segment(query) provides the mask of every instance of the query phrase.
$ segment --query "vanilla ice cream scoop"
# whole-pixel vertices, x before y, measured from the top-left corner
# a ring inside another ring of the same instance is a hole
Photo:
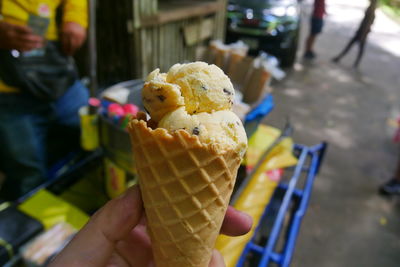
[[[169,113],[159,122],[158,127],[167,129],[170,132],[181,129],[185,130],[194,135],[197,135],[202,143],[211,144],[215,146],[221,151],[234,150],[238,151],[241,156],[243,156],[247,147],[247,137],[241,121],[234,113],[228,110],[223,110],[210,113],[205,112],[197,114],[191,115],[186,112],[185,107],[181,107],[176,110]]]
[[[172,111],[181,106],[185,106],[188,114],[194,114],[204,112],[210,112],[227,109],[228,111],[232,107],[235,92],[229,78],[224,73],[221,69],[214,65],[209,65],[203,62],[196,62],[185,64],[176,64],[169,69],[168,73],[160,73],[159,69],[155,70],[148,75],[142,94],[143,102],[144,106],[151,116],[153,120],[158,121],[167,113]]]
[[[149,75],[144,85],[142,92],[142,99],[144,106],[149,114],[150,114],[153,120],[158,121],[166,114],[184,105],[184,99],[181,94],[179,86],[174,84],[169,83],[165,82],[166,74],[160,74],[158,68]]]
[[[154,121],[158,123],[158,128],[164,128],[171,132],[181,129],[188,131],[191,134],[198,136],[201,142],[207,144],[211,144],[223,152],[230,150],[235,150],[243,156],[247,147],[247,139],[245,131],[241,121],[236,114],[231,111],[234,97],[234,90],[232,84],[229,79],[219,67],[202,62],[195,62],[186,64],[176,64],[169,69],[168,73],[160,73],[159,69],[154,70],[147,78],[142,93],[142,98],[144,106]]]
[[[183,64],[176,64],[172,66],[167,74],[166,82],[179,85],[185,102],[186,110],[189,114],[193,114],[203,112],[210,112],[227,109],[231,109],[233,103],[235,91],[230,80],[219,67],[202,62],[193,62],[195,63]]]

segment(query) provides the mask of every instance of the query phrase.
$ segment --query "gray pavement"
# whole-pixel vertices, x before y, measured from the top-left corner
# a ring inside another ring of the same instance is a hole
[[[286,115],[290,115],[295,128],[294,140],[298,143],[311,145],[323,140],[329,141],[329,149],[321,171],[315,182],[313,193],[308,211],[302,225],[293,260],[292,266],[316,266],[320,267],[353,266],[400,266],[400,198],[383,198],[377,194],[377,187],[392,175],[395,167],[399,148],[391,142],[394,129],[387,120],[399,116],[400,98],[400,26],[395,24],[379,11],[370,37],[363,60],[358,71],[351,68],[356,52],[355,48],[338,64],[331,63],[330,59],[341,50],[357,27],[367,3],[365,0],[346,1],[342,0],[327,1],[329,15],[323,33],[318,40],[316,48],[319,57],[312,63],[303,62],[299,56],[299,62],[284,81],[273,85],[276,109],[266,118],[265,123],[282,127]],[[308,19],[304,19],[303,31],[308,32]]]

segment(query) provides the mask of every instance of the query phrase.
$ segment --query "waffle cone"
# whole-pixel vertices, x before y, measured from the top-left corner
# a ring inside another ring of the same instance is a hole
[[[193,266],[204,267],[208,266],[217,237],[219,233],[236,178],[237,170],[241,161],[240,155],[233,151],[219,153],[214,146],[202,144],[197,136],[193,136],[183,130],[179,130],[171,134],[164,129],[158,128],[154,130],[148,127],[146,121],[132,120],[129,129],[143,199],[147,218],[148,230],[152,243],[154,257],[157,267],[186,267]]]

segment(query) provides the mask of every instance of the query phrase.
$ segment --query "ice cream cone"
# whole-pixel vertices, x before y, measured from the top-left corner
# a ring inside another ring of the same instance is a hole
[[[227,208],[241,160],[239,153],[232,151],[221,153],[211,144],[202,144],[196,136],[190,134],[184,130],[180,130],[170,133],[161,128],[153,129],[149,128],[145,120],[132,120],[129,128],[132,144],[148,225],[148,231],[152,242],[154,259],[158,267],[187,267],[194,266],[207,267]]]

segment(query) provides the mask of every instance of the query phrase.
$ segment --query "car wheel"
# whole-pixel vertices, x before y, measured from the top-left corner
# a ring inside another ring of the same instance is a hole
[[[289,47],[285,50],[283,55],[281,58],[281,67],[289,68],[292,67],[296,60],[297,51],[299,39],[300,31],[300,26],[298,26],[295,33],[294,37]],[[298,25],[301,25],[301,23],[299,20]]]
[[[281,63],[281,67],[289,68],[292,67],[296,60],[297,49],[298,45],[298,38],[294,38],[289,48],[285,50],[285,52],[283,56],[282,57]]]

